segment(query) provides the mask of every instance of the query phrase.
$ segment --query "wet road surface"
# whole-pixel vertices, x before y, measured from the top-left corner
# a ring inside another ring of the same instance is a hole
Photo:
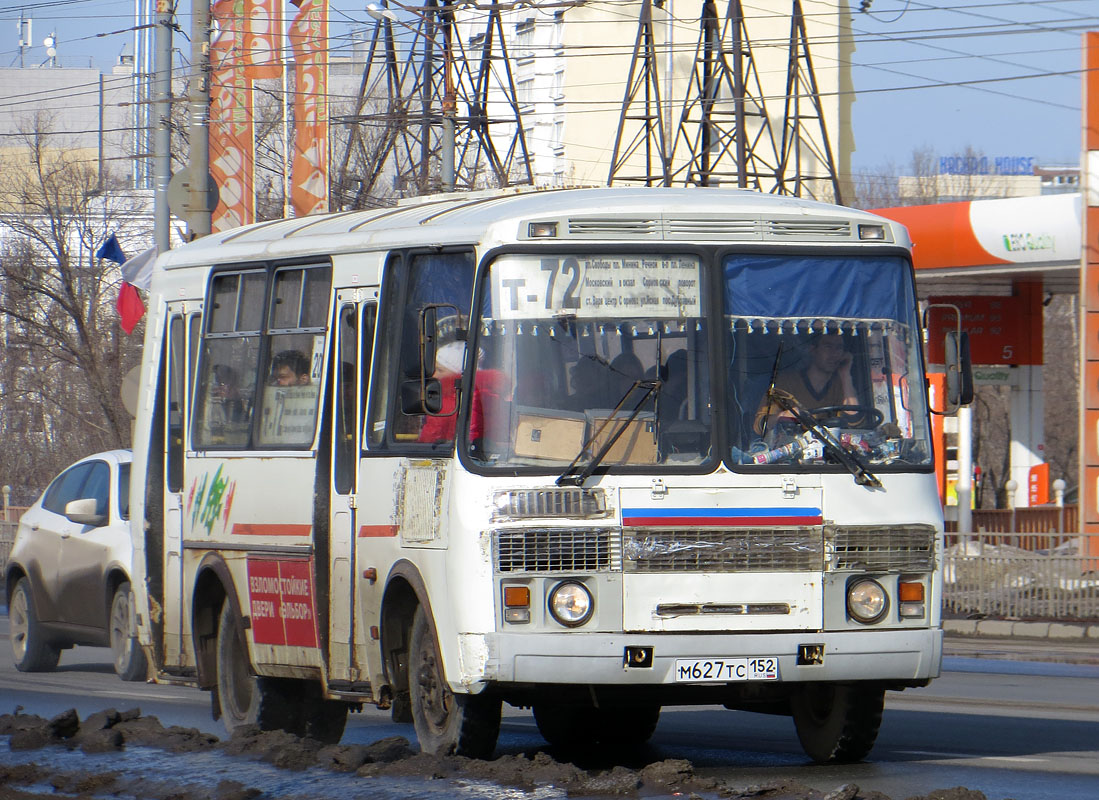
[[[688,759],[698,774],[742,786],[793,780],[826,793],[848,782],[899,800],[942,788],[964,786],[982,791],[991,800],[1056,800],[1099,796],[1099,644],[1057,644],[1011,640],[966,640],[950,638],[942,677],[924,689],[888,693],[881,735],[867,763],[827,768],[810,763],[800,749],[790,719],[707,707],[665,708],[651,746],[627,758],[578,764],[586,769],[609,769],[618,763],[635,769],[662,759]],[[224,729],[210,718],[208,695],[188,687],[123,683],[112,674],[108,650],[81,647],[65,653],[55,673],[27,675],[15,671],[7,651],[7,617],[2,615],[0,625],[0,713],[10,713],[20,704],[26,712],[49,717],[73,707],[82,717],[108,707],[140,709],[165,724],[194,727],[225,739]],[[265,764],[242,765],[220,754],[175,755],[129,747],[125,753],[97,757],[59,751],[50,755],[62,769],[92,769],[95,757],[110,759],[114,769],[153,770],[160,774],[212,778],[222,774],[237,776],[275,796],[354,797],[363,789],[363,779],[344,775],[287,773]],[[436,795],[502,798],[533,795],[476,781],[447,787],[438,781],[404,778],[370,781],[374,798],[430,797]],[[416,742],[412,726],[393,723],[387,713],[370,708],[350,717],[342,744],[368,744],[393,735]],[[527,711],[507,708],[496,756],[549,751]],[[16,753],[0,748],[0,764],[41,762],[45,751]],[[546,787],[536,797],[563,797],[565,793]]]

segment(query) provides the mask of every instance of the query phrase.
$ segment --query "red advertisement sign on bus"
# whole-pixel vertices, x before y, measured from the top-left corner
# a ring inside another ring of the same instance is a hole
[[[286,645],[309,647],[317,647],[314,594],[311,561],[299,559],[248,559],[248,583],[251,623],[254,639],[257,644]]]

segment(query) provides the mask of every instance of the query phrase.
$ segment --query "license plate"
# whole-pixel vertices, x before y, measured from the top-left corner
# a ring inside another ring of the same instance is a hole
[[[777,657],[749,657],[745,658],[679,659],[675,660],[675,682],[720,682],[778,680],[779,676],[778,661]]]

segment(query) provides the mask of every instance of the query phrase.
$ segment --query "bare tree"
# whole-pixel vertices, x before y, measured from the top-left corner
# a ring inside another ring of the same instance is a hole
[[[121,280],[117,267],[94,258],[94,253],[110,233],[120,229],[136,250],[144,249],[140,203],[122,193],[121,183],[99,175],[96,164],[79,151],[57,146],[56,137],[49,136],[48,124],[40,118],[24,138],[25,150],[8,159],[0,173],[0,322],[5,347],[2,357],[0,396],[5,411],[0,417],[0,472],[22,501],[34,496],[60,467],[95,450],[130,446],[130,419],[118,395],[125,373],[140,360],[140,329],[128,337],[121,332],[115,306]]]

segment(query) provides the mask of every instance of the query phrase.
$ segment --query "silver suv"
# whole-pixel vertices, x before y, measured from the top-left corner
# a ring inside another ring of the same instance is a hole
[[[110,646],[116,672],[123,680],[132,681],[146,678],[146,660],[137,640],[132,618],[133,600],[131,586],[132,545],[129,524],[129,483],[131,452],[125,449],[94,454],[72,465],[56,477],[20,521],[5,573],[12,650],[16,668],[24,672],[51,671],[57,666],[61,651],[77,645]]]

